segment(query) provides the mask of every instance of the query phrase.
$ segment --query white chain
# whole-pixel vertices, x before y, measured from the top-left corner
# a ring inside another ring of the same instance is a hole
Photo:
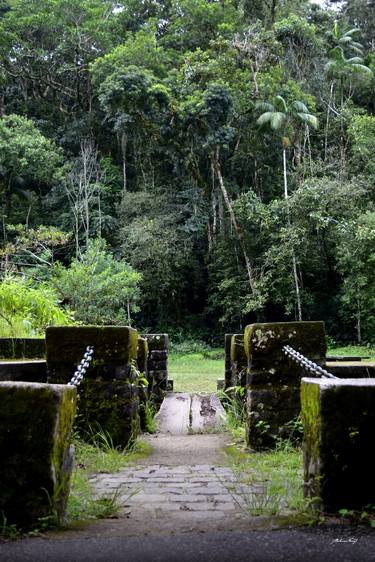
[[[283,346],[283,351],[286,355],[292,359],[312,374],[316,376],[321,376],[327,378],[339,379],[339,378],[330,373],[312,361],[308,359],[303,355],[295,350],[289,345]]]
[[[86,351],[72,378],[68,384],[69,385],[79,386],[86,372],[89,367],[94,355],[94,346],[87,346]]]

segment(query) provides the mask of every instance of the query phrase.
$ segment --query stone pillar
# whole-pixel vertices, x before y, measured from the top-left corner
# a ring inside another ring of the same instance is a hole
[[[70,446],[70,440],[76,405],[76,388],[71,386],[18,382],[0,382],[0,520],[27,529],[38,523],[39,518],[51,517],[51,521],[63,521],[69,491],[74,449]]]
[[[224,390],[232,386],[232,379],[231,356],[231,341],[234,334],[225,334],[225,342],[224,346],[225,354],[225,361],[224,384]]]
[[[136,365],[138,336],[136,330],[126,327],[90,326],[88,327],[51,327],[46,330],[47,372],[49,382],[67,383],[71,378],[88,345],[94,346],[94,358],[79,388],[79,414],[77,418],[77,426],[82,432],[101,429],[108,433],[116,446],[126,446],[130,439],[139,433],[139,396],[137,375],[132,365]]]
[[[146,339],[138,336],[137,357],[137,368],[143,378],[149,383],[148,370],[148,343]],[[140,419],[141,427],[144,431],[146,423],[146,405],[149,397],[148,388],[145,384],[141,383],[139,387],[140,412]]]
[[[155,401],[160,403],[163,399],[168,388],[168,334],[146,334],[145,337],[147,339],[149,352],[148,357],[149,390]]]
[[[304,431],[304,484],[305,496],[312,498],[320,498],[321,508],[325,511],[333,512],[343,508],[361,510],[367,505],[375,505],[375,493],[374,462],[371,460],[375,429],[375,379],[346,379],[342,380],[303,378],[301,386],[301,402]]]
[[[326,344],[324,322],[289,322],[287,323],[267,323],[248,325],[245,330],[244,344],[248,362],[248,375],[247,410],[248,414],[247,433],[248,444],[253,448],[259,450],[272,446],[277,437],[288,437],[288,423],[300,414],[300,381],[304,373],[301,368],[285,356],[282,350],[283,345],[289,345],[320,365],[325,366]]]
[[[244,334],[236,334],[232,336],[231,341],[230,355],[231,363],[231,386],[238,386],[245,387],[247,380],[247,369],[248,365],[247,356],[245,352],[244,343]]]

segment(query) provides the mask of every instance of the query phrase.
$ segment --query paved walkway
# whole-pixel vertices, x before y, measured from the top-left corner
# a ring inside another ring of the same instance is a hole
[[[375,561],[375,541],[372,529],[352,529],[341,525],[312,529],[274,529],[272,518],[250,517],[246,511],[246,504],[260,492],[255,485],[244,487],[226,463],[223,448],[231,442],[230,436],[220,431],[221,410],[214,398],[174,394],[169,397],[162,408],[159,418],[161,433],[145,438],[154,447],[151,455],[136,466],[127,468],[117,473],[98,475],[91,481],[98,495],[113,495],[117,489],[122,508],[118,518],[97,521],[80,529],[47,534],[42,538],[29,539],[0,545],[0,561],[5,562],[66,562],[108,562],[188,562],[194,561],[211,562],[273,561],[306,562],[340,562]],[[176,409],[176,403],[184,405]]]
[[[238,529],[242,524],[248,525],[248,517],[245,512],[249,494],[257,491],[242,485],[231,469],[226,464],[223,448],[230,443],[231,437],[223,433],[224,409],[215,395],[176,393],[167,396],[157,416],[159,433],[145,438],[151,445],[154,452],[136,467],[128,467],[115,474],[96,475],[91,482],[98,497],[118,495],[118,499],[122,507],[117,527],[123,527],[120,520],[126,518],[126,535],[153,534],[164,534],[180,532]]]

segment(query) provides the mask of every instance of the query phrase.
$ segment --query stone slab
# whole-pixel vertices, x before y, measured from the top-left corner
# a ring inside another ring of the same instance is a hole
[[[191,430],[194,432],[204,432],[222,428],[225,420],[225,411],[220,401],[216,395],[207,395],[195,394],[192,396],[191,407]]]
[[[86,349],[89,345],[94,347],[94,364],[124,365],[137,358],[137,342],[138,338],[137,331],[129,327],[109,326],[74,326],[72,327],[48,327],[46,331],[46,344],[47,364],[76,364],[80,362]]]
[[[12,381],[35,382],[45,383],[47,380],[47,369],[45,360],[26,360],[22,361],[18,360],[19,361],[0,361],[0,381]]]
[[[187,434],[189,430],[190,420],[190,395],[186,393],[170,393],[164,399],[162,405],[155,419],[158,425],[158,429],[161,433],[173,435]]]
[[[375,430],[375,378],[334,380],[326,379],[303,378],[301,388],[301,400],[305,439],[304,448],[304,480],[306,497],[320,497],[322,508],[327,511],[336,511],[340,509],[363,509],[367,505],[375,505],[375,488],[373,452],[372,448]]]

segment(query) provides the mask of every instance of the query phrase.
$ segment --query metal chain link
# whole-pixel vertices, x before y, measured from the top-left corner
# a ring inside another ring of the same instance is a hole
[[[87,346],[86,351],[72,378],[68,384],[69,385],[79,386],[87,371],[93,358],[94,352],[94,346]]]
[[[326,378],[339,379],[339,378],[330,373],[312,361],[308,359],[303,355],[295,350],[289,345],[285,345],[282,349],[286,355],[312,374],[316,376],[321,376]]]

